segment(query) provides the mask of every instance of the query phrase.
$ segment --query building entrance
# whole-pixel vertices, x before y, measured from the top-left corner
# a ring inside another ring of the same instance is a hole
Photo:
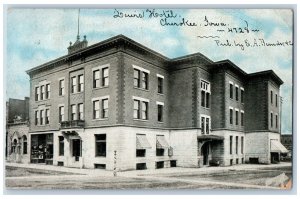
[[[201,151],[201,155],[203,156],[203,165],[208,165],[209,163],[209,142],[205,142],[207,143],[203,144]]]
[[[81,156],[81,140],[79,139],[73,139],[72,142],[72,156],[75,157],[75,161],[79,161],[79,157]]]

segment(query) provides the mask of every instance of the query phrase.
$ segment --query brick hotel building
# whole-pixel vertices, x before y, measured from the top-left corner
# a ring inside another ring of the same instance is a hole
[[[29,150],[31,163],[43,163],[69,167],[127,170],[172,167],[202,167],[210,165],[219,165],[224,166],[247,163],[269,163],[279,161],[280,153],[286,152],[280,141],[281,98],[279,94],[280,85],[284,82],[271,70],[248,74],[229,60],[214,62],[199,53],[172,59],[166,57],[122,35],[119,35],[88,47],[86,38],[82,41],[78,40],[68,47],[68,54],[27,71],[30,77],[30,111]]]

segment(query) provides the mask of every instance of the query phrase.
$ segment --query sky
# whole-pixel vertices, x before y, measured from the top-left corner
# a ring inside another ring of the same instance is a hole
[[[178,57],[199,52],[206,56],[213,61],[229,59],[247,73],[255,72],[272,69],[284,82],[281,88],[281,95],[283,99],[282,134],[292,133],[292,112],[293,40],[293,11],[286,9],[274,9],[270,10],[262,9],[217,9],[171,9],[80,9],[80,36],[86,35],[89,45],[94,44],[117,35],[122,34],[170,58]],[[25,71],[51,60],[67,54],[67,48],[70,42],[75,42],[77,34],[78,9],[24,9],[10,8],[6,14],[6,33],[5,38],[6,46],[5,59],[6,99],[11,98],[23,99],[25,96],[29,96],[29,77]]]

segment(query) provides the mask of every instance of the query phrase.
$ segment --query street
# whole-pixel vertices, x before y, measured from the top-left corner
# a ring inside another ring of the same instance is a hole
[[[8,164],[6,166],[6,185],[7,189],[94,189],[112,189],[116,190],[141,189],[154,189],[158,190],[175,189],[262,189],[282,189],[285,184],[292,178],[292,170],[291,163],[283,163],[272,165],[253,165],[247,164],[228,167],[187,168],[169,168],[154,170],[146,170],[134,171],[118,172],[117,177],[113,177],[112,171],[85,169],[79,169],[42,165]]]

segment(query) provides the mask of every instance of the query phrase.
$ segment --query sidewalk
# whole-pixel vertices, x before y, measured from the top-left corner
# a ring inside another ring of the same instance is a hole
[[[186,168],[178,167],[159,169],[137,170],[127,171],[123,171],[117,172],[118,176],[130,177],[141,176],[147,176],[152,175],[150,176],[161,175],[159,176],[166,175],[175,174],[190,173],[194,173],[201,174],[206,173],[221,172],[225,172],[231,170],[252,170],[265,169],[269,168],[273,170],[276,168],[291,166],[291,163],[283,162],[279,164],[264,165],[248,164],[235,165],[226,167],[215,167],[193,168]],[[35,164],[31,164],[9,163],[4,164],[7,166],[37,169],[55,171],[71,173],[83,175],[96,176],[113,176],[113,171],[102,170],[98,169],[85,169],[65,167],[55,166],[51,165]]]

